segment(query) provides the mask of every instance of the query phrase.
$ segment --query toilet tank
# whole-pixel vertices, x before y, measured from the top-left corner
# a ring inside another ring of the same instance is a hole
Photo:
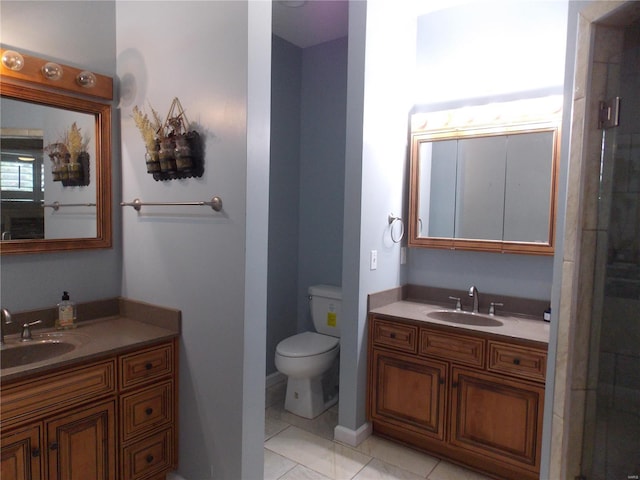
[[[340,337],[340,329],[342,298],[342,291],[340,287],[329,285],[317,285],[309,287],[309,294],[311,314],[315,329],[319,333],[335,337]]]

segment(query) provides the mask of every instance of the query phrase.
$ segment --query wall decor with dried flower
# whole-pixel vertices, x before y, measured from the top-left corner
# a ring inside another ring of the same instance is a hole
[[[90,183],[90,156],[87,150],[90,138],[87,135],[83,136],[75,121],[71,126],[57,142],[49,144],[44,149],[52,162],[52,176],[54,182],[61,182],[63,186],[67,187],[72,186],[88,186]]]
[[[203,152],[201,138],[197,131],[191,129],[184,110],[177,96],[172,102],[166,118],[163,122],[158,113],[151,107],[151,117],[136,105],[133,109],[133,116],[135,124],[140,132],[146,148],[145,158],[147,173],[152,174],[155,180],[160,181],[202,176],[204,172]]]

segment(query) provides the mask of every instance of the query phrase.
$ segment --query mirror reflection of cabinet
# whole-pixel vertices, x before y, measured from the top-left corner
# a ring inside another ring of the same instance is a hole
[[[409,219],[409,246],[549,255],[553,254],[553,241],[555,216],[558,137],[557,118],[545,121],[460,128],[412,128],[411,175]]]

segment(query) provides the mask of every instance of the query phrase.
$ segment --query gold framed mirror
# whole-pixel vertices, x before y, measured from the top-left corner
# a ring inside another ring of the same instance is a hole
[[[61,79],[50,80],[42,73],[46,60],[24,55],[24,67],[17,71],[12,70],[2,61],[0,80],[0,100],[2,104],[2,118],[0,146],[2,152],[1,193],[2,238],[0,242],[0,254],[22,254],[105,248],[112,247],[111,136],[111,104],[86,98],[90,96],[110,101],[112,97],[112,81],[110,77],[92,74],[90,90],[80,84],[79,75],[90,73],[64,65],[58,65],[67,79],[61,83]]]
[[[541,102],[542,108],[531,101],[497,105],[473,107],[465,109],[414,115],[412,121],[410,165],[409,247],[418,247],[542,255],[553,255],[554,247],[559,135],[560,106],[557,99]]]

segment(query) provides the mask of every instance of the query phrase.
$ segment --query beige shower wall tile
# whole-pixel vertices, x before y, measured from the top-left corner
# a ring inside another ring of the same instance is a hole
[[[572,388],[586,388],[589,359],[589,354],[591,326],[592,298],[595,263],[595,256],[597,232],[593,230],[582,231],[582,243],[581,248],[578,287],[578,299],[572,337],[573,338],[572,353],[571,384]]]
[[[585,100],[581,99],[574,102],[573,110],[572,129],[570,145],[569,165],[569,179],[567,187],[567,195],[565,217],[564,247],[563,256],[565,261],[576,261],[577,236],[580,216],[581,181],[583,145],[583,134],[585,111]]]
[[[554,414],[552,422],[552,428],[551,449],[549,471],[549,478],[556,479],[564,478],[562,475],[562,466],[564,458],[563,446],[564,426],[564,422],[561,416]]]
[[[578,23],[578,29],[576,43],[576,60],[574,78],[574,100],[580,99],[585,97],[588,83],[589,61],[589,52],[591,44],[591,26],[588,20],[582,16],[579,16]]]
[[[573,291],[575,266],[573,262],[564,261],[562,269],[562,281],[558,330],[558,336],[555,367],[555,381],[553,413],[564,416],[567,386],[567,380],[570,374],[569,355],[569,351],[571,344],[571,334],[573,318]]]
[[[570,400],[571,404],[569,412],[569,419],[564,422],[567,438],[565,442],[567,446],[566,457],[566,476],[563,478],[576,478],[580,473],[580,465],[582,449],[584,426],[584,420],[586,393],[584,390],[572,390],[570,393]]]
[[[623,44],[623,29],[616,27],[609,27],[601,25],[597,25],[595,33],[596,37],[593,56],[595,62],[612,62],[619,58],[619,54],[622,50]]]
[[[622,1],[607,0],[605,1],[594,1],[590,3],[581,10],[581,16],[585,18],[586,21],[591,22],[595,21],[615,10],[626,3],[624,0]]]

